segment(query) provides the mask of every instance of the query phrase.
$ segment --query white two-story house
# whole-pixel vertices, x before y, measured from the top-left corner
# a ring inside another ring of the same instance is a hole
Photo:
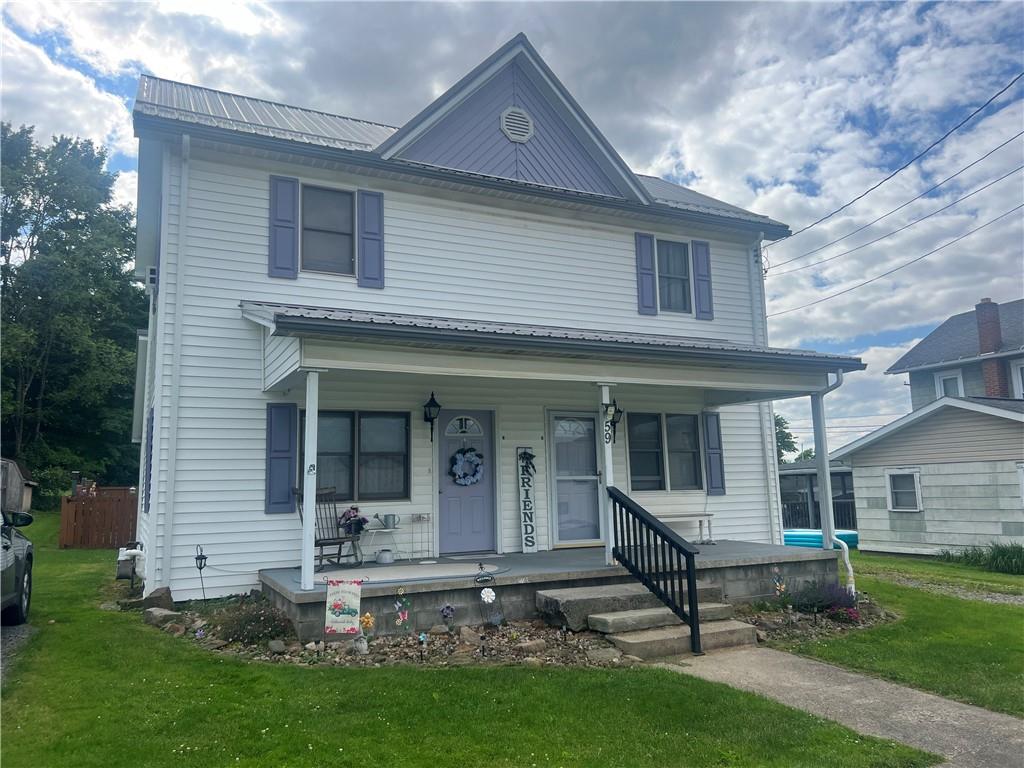
[[[630,169],[522,35],[511,40],[400,128],[143,76],[133,112],[140,145],[137,271],[151,285],[149,328],[140,338],[138,431],[142,452],[139,522],[147,590],[168,585],[178,600],[200,596],[196,546],[209,558],[203,576],[209,597],[255,587],[260,569],[303,566],[304,585],[312,578],[312,529],[297,512],[323,487],[367,516],[397,514],[401,524],[384,543],[405,558],[612,546],[607,488],[614,486],[687,537],[696,537],[698,521],[712,517],[716,538],[780,544],[781,521],[771,400],[819,394],[846,371],[864,368],[858,359],[768,346],[760,245],[790,231],[776,221]],[[534,457],[528,495],[523,497],[520,461],[525,449]]]

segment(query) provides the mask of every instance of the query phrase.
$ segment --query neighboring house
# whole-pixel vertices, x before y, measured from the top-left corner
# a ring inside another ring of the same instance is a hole
[[[993,541],[1024,543],[1024,400],[989,398],[961,398],[943,397],[832,453],[830,457],[849,463],[853,469],[861,550],[934,554],[942,550],[986,545]]]
[[[784,529],[805,528],[820,529],[821,525],[818,499],[817,462],[812,459],[779,464],[780,487]],[[830,475],[835,525],[837,529],[857,530],[857,526],[852,472],[849,466],[839,461],[830,461]]]
[[[819,394],[836,372],[863,369],[858,358],[768,347],[760,243],[789,233],[779,222],[630,169],[523,36],[517,36],[400,128],[143,76],[132,115],[140,144],[137,271],[151,286],[150,324],[140,342],[137,433],[142,449],[138,535],[144,545],[146,590],[169,584],[178,600],[202,595],[194,558],[199,544],[208,558],[204,584],[209,597],[249,589],[262,569],[301,565],[304,589],[312,585],[312,531],[300,522],[295,488],[329,488],[367,515],[399,514],[401,523],[388,542],[402,557],[611,545],[606,488],[613,485],[691,537],[701,516],[713,515],[716,537],[781,543],[781,522],[771,400]],[[522,481],[522,449],[529,449],[535,472]],[[435,421],[425,421],[424,404],[441,404]],[[305,493],[302,506],[309,522],[313,494]]]
[[[893,364],[885,373],[892,374],[909,373],[912,409],[919,409],[943,396],[962,397],[1024,398],[1024,298],[999,305],[985,297],[973,310],[950,317]]]

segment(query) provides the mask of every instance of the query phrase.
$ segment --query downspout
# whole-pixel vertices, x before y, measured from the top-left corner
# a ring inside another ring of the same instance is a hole
[[[815,453],[817,465],[819,505],[819,515],[821,520],[823,548],[831,551],[834,543],[840,547],[847,573],[847,591],[852,595],[856,594],[854,575],[850,558],[848,545],[836,536],[831,490],[830,467],[825,429],[824,396],[842,385],[844,375],[842,370],[836,370],[836,381],[811,395],[815,443]]]
[[[173,531],[176,478],[176,463],[181,374],[180,365],[183,332],[185,255],[187,248],[188,204],[190,149],[190,139],[188,134],[183,134],[181,146],[181,170],[179,183],[178,216],[178,238],[174,281],[175,295],[172,350],[172,378],[170,396],[170,410],[168,422],[169,440],[167,489],[164,528],[161,583],[170,588],[173,557]]]

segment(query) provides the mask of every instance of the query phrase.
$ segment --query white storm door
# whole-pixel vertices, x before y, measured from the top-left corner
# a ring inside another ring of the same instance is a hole
[[[550,426],[554,480],[553,497],[555,513],[554,534],[556,545],[594,545],[602,542],[602,518],[600,511],[601,477],[598,466],[597,417],[592,414],[552,414]]]

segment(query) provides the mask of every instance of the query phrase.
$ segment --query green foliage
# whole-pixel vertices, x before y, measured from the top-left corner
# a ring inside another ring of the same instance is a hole
[[[7,123],[0,124],[0,181],[0,292],[3,347],[0,359],[2,414],[0,422],[5,455],[23,460],[40,484],[37,497],[42,508],[52,505],[70,484],[69,473],[76,469],[104,484],[129,485],[137,483],[138,449],[130,443],[137,329],[147,325],[147,302],[143,291],[133,280],[129,270],[134,251],[134,215],[131,207],[113,207],[110,196],[116,175],[105,170],[106,152],[90,141],[58,136],[46,147],[35,143],[31,126],[15,130]]]
[[[982,568],[993,572],[1017,575],[1024,575],[1024,545],[1017,543],[1005,543],[993,542],[984,547],[972,547],[956,552],[947,549],[940,552],[938,558],[944,562],[957,563]]]
[[[815,459],[815,452],[813,448],[810,448],[800,451],[794,459],[794,462],[806,461],[810,461]]]
[[[775,414],[774,419],[777,456],[780,463],[784,463],[784,456],[797,450],[797,445],[794,437],[790,430],[788,421],[781,415]]]
[[[805,584],[793,592],[790,598],[790,603],[794,609],[802,613],[817,613],[835,609],[856,608],[856,598],[847,591],[843,586],[836,583],[825,581],[813,581]]]
[[[29,530],[37,546],[35,612],[36,635],[10,665],[3,694],[3,736],[0,754],[4,768],[71,766],[77,768],[317,766],[410,768],[414,766],[579,766],[781,768],[901,768],[936,764],[938,758],[891,741],[862,736],[837,724],[733,688],[658,669],[528,669],[523,667],[346,669],[328,666],[260,663],[212,652],[143,624],[137,613],[98,611],[111,577],[109,551],[56,549],[57,515],[43,514]]]
[[[274,639],[282,639],[294,636],[293,626],[287,616],[264,599],[242,596],[234,603],[220,610],[214,615],[213,622],[218,628],[217,635],[225,640],[251,645]]]

